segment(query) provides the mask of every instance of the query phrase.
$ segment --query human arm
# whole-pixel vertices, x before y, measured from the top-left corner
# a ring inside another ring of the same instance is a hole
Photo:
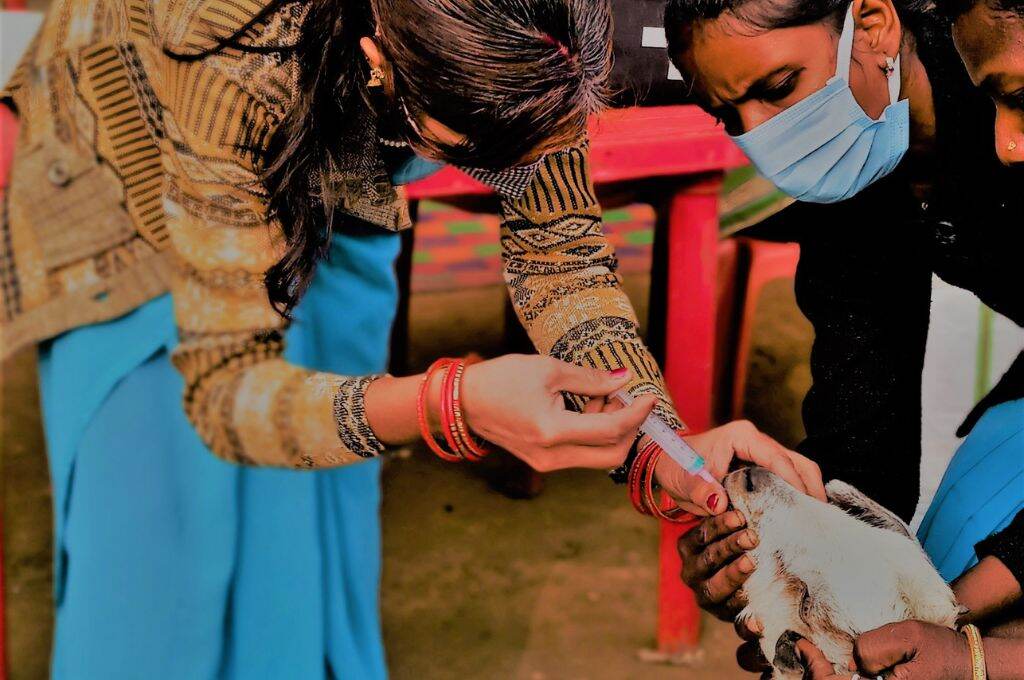
[[[608,369],[625,366],[633,373],[628,388],[632,394],[651,394],[657,398],[656,413],[677,430],[681,425],[664,385],[661,372],[640,337],[637,320],[631,304],[621,288],[614,251],[602,231],[601,211],[590,176],[587,144],[582,144],[547,156],[539,166],[531,183],[519,199],[503,201],[502,245],[505,275],[514,307],[538,351],[571,363]],[[734,456],[771,467],[803,491],[814,486],[816,467],[804,458],[792,459],[790,453],[746,423],[738,423],[687,438],[708,461],[708,469],[720,479]],[[702,514],[722,512],[726,506],[724,489],[688,474],[664,455],[657,467],[658,482],[688,510]],[[709,498],[720,501],[716,508],[708,508]]]
[[[967,608],[966,622],[982,620],[1020,601],[1022,596],[1022,583],[1024,579],[1024,511],[1020,511],[1008,526],[979,542],[975,548],[980,562],[954,582],[953,586],[959,602]]]
[[[951,680],[971,677],[970,653],[965,634],[940,626],[918,621],[907,621],[885,626],[861,635],[855,642],[854,654],[860,672],[875,675],[888,672],[907,680]],[[953,589],[957,599],[966,609],[959,624],[975,623],[984,629],[984,623],[998,618],[1021,599],[1021,588],[1013,573],[996,557],[988,555],[954,582]],[[993,632],[982,639],[988,677],[994,680],[1018,680],[1024,676],[1020,661],[1024,656],[1024,637]],[[804,639],[798,645],[813,680],[832,680],[836,677],[819,650]],[[979,543],[979,555],[1013,544],[1004,540],[1019,529],[1019,518],[1003,531]]]
[[[863,634],[855,641],[854,654],[857,671],[870,677],[884,676],[908,680],[963,680],[972,678],[971,651],[965,634],[939,625],[917,621],[905,621],[885,626]],[[1024,656],[1024,639],[983,637],[983,646],[987,677],[991,680],[1022,680],[1024,673],[1020,660]],[[853,673],[836,674],[821,652],[807,640],[797,642],[797,648],[811,680],[849,680]]]
[[[285,252],[285,236],[280,224],[270,215],[250,141],[267,138],[282,111],[262,117],[268,105],[234,77],[242,71],[230,58],[217,56],[190,63],[166,58],[160,95],[166,100],[167,132],[164,142],[169,234],[176,267],[172,290],[180,340],[172,356],[185,381],[185,411],[200,435],[217,456],[246,464],[317,468],[352,463],[380,452],[384,445],[403,443],[417,437],[416,398],[421,377],[345,376],[307,370],[283,360],[287,323],[269,304],[262,276]],[[568,461],[598,465],[589,459],[564,457],[564,446],[589,446],[601,465],[608,464],[609,450],[621,461],[650,400],[618,414],[576,414],[570,422],[559,394],[561,390],[603,394],[620,386],[628,378],[554,362],[544,357],[509,357],[472,366],[464,377],[466,422],[472,430],[494,432],[515,422],[517,439],[496,442],[550,470]],[[214,93],[203,116],[198,115],[188,94],[198,90]],[[529,377],[525,390],[512,394],[505,382]],[[243,111],[252,118],[242,121],[228,114]],[[437,385],[429,391],[436,414]]]

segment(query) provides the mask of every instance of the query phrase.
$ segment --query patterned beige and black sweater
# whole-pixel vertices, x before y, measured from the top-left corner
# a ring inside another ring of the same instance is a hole
[[[229,49],[189,62],[166,55],[199,52],[241,27],[264,8],[260,0],[55,0],[38,36],[3,94],[18,109],[21,124],[10,188],[0,225],[0,348],[4,355],[66,329],[115,317],[166,291],[172,292],[180,340],[172,359],[185,378],[184,408],[199,434],[217,456],[246,464],[315,468],[342,465],[378,454],[382,447],[364,418],[363,394],[371,379],[302,370],[282,359],[284,320],[271,308],[261,277],[283,252],[281,227],[269,219],[251,148],[262,145],[289,108],[297,86],[296,64],[273,55]],[[502,238],[506,279],[518,313],[539,351],[572,362],[610,368],[627,365],[636,377],[631,390],[661,394],[663,412],[674,421],[658,368],[639,338],[634,311],[620,287],[613,250],[602,233],[601,214],[589,177],[585,142],[545,158],[522,197],[503,202]],[[391,231],[410,227],[407,207],[399,191],[378,176],[347,181],[338,210]],[[255,25],[244,38],[255,46],[293,43],[303,21],[304,6],[296,2]]]

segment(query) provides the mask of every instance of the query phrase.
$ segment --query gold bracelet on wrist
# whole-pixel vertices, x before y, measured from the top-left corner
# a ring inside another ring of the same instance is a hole
[[[982,637],[978,628],[972,624],[967,624],[960,629],[966,636],[971,657],[972,667],[972,680],[987,680],[987,675]]]

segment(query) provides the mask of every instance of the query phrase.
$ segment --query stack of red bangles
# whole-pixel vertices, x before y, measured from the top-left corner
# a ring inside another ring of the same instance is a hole
[[[650,441],[641,448],[629,470],[628,481],[628,488],[631,501],[636,510],[642,514],[654,516],[672,522],[681,523],[691,521],[693,516],[682,508],[677,506],[669,508],[663,507],[655,497],[655,484],[654,475],[657,463],[664,451],[656,442]]]
[[[433,452],[442,459],[451,462],[467,461],[478,462],[492,451],[485,443],[474,438],[464,420],[461,408],[460,394],[462,378],[467,364],[465,359],[442,358],[434,362],[427,370],[419,390],[417,404],[417,416],[421,434],[424,440]],[[441,395],[440,412],[443,440],[448,445],[448,450],[436,439],[431,431],[427,416],[427,403],[429,387],[432,377],[439,371],[444,371]]]

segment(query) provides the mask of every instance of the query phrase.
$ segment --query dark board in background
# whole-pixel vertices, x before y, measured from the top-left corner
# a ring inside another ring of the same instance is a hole
[[[681,81],[669,79],[670,65],[667,52],[663,47],[644,47],[644,28],[648,28],[648,43],[652,33],[663,32],[663,17],[665,0],[612,0],[614,24],[613,44],[614,64],[612,75],[612,86],[615,92],[614,105],[618,107],[637,105],[649,106],[688,103],[685,87]]]

